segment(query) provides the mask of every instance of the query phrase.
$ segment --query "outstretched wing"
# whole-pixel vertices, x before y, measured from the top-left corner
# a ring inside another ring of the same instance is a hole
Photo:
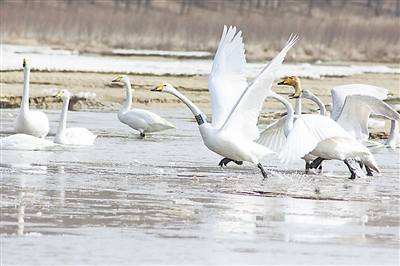
[[[284,133],[284,125],[286,120],[286,116],[285,116],[281,118],[272,123],[266,128],[261,132],[259,137],[255,142],[258,144],[265,146],[274,151],[279,151],[283,146],[286,140],[286,137]]]
[[[208,86],[211,98],[212,106],[212,123],[213,127],[218,128],[224,123],[237,100],[240,96],[247,85],[246,77],[244,73],[246,62],[244,46],[240,30],[236,35],[236,27],[228,27],[224,26],[224,28],[218,49],[215,56],[208,82]]]
[[[244,90],[230,112],[222,128],[226,130],[233,131],[253,140],[257,139],[259,137],[259,133],[257,125],[259,113],[262,109],[263,103],[274,81],[275,73],[281,65],[285,56],[292,46],[298,41],[298,37],[295,35],[291,35],[285,46],[279,54],[268,63],[248,86]]]
[[[347,132],[353,136],[358,139],[364,140],[368,139],[369,135],[368,128],[368,119],[371,112],[381,115],[389,119],[394,120],[400,121],[400,115],[391,107],[387,104],[381,100],[373,96],[365,95],[351,95],[346,97],[343,107],[337,119],[337,123],[344,128]]]
[[[331,89],[332,103],[331,118],[336,121],[338,118],[344,105],[347,96],[352,95],[367,95],[375,97],[381,100],[386,99],[387,97],[388,90],[380,87],[364,84],[349,84],[335,87]]]
[[[291,163],[312,151],[318,144],[320,142],[326,139],[337,137],[350,138],[346,131],[338,124],[330,118],[325,116],[304,114],[298,117],[293,128],[290,132],[285,143],[280,152],[278,157],[282,163]]]

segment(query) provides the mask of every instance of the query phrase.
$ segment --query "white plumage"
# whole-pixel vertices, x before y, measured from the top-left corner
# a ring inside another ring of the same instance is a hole
[[[158,115],[152,112],[146,110],[140,109],[131,109],[132,99],[132,92],[131,85],[129,79],[126,75],[121,75],[111,82],[121,82],[125,84],[126,92],[126,100],[124,104],[118,113],[118,119],[123,123],[134,129],[139,131],[141,137],[145,137],[145,134],[148,133],[157,132],[169,129],[175,128],[175,126]]]
[[[290,103],[285,99],[279,95],[271,91],[270,96],[279,100],[284,104],[287,109],[287,113],[285,125],[285,134],[287,138],[285,143],[280,152],[278,158],[284,163],[290,163],[308,154],[328,160],[343,160],[348,166],[351,173],[351,178],[355,178],[357,174],[354,171],[349,165],[349,159],[361,160],[367,167],[374,170],[379,174],[380,171],[371,152],[364,146],[351,136],[335,121],[323,115],[299,115],[294,124],[294,110]]]
[[[272,60],[264,68],[252,82],[247,84],[244,70],[246,62],[241,32],[236,32],[236,27],[224,27],[221,40],[214,59],[208,83],[212,104],[212,124],[205,122],[204,116],[196,106],[170,84],[166,83],[153,89],[153,91],[160,91],[169,93],[174,95],[183,101],[193,113],[199,125],[199,129],[206,147],[225,158],[221,160],[220,165],[225,164],[230,161],[234,161],[239,164],[245,161],[255,164],[261,171],[264,177],[268,177],[259,161],[262,157],[275,153],[266,147],[253,142],[259,137],[257,123],[260,110],[274,80],[274,73],[281,65],[287,52],[298,40],[297,36],[291,36],[283,50]]]
[[[76,127],[66,128],[67,115],[68,111],[68,107],[70,99],[70,93],[64,89],[57,93],[56,98],[61,98],[63,103],[62,104],[62,108],[59,125],[54,141],[55,143],[73,145],[93,145],[94,141],[97,136],[85,128],[80,127]]]
[[[43,138],[48,134],[49,130],[49,123],[48,118],[46,114],[42,112],[29,110],[29,85],[30,71],[29,60],[26,58],[23,59],[24,77],[23,94],[20,108],[18,114],[13,123],[14,128],[17,133],[21,133]]]
[[[49,150],[53,149],[56,145],[55,143],[49,140],[42,138],[35,137],[31,135],[23,134],[15,134],[10,136],[6,137],[0,139],[0,149],[3,150],[23,150],[32,151],[45,150]]]

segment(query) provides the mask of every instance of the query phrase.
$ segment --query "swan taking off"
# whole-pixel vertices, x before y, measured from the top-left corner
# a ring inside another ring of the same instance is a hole
[[[121,82],[125,84],[126,92],[126,100],[124,104],[118,113],[118,119],[123,123],[134,129],[139,131],[142,138],[146,136],[144,135],[147,133],[157,132],[169,129],[175,128],[175,126],[158,115],[152,112],[146,110],[140,109],[131,109],[132,99],[132,93],[131,84],[128,77],[125,75],[121,75],[111,82]]]
[[[291,36],[282,51],[264,67],[254,80],[248,85],[244,73],[246,61],[241,32],[236,33],[236,27],[224,27],[222,35],[213,63],[208,82],[208,88],[210,93],[212,105],[212,124],[206,122],[204,116],[198,107],[168,83],[162,84],[151,91],[161,91],[174,95],[187,105],[195,117],[204,143],[207,148],[225,158],[221,160],[220,165],[233,161],[240,164],[244,161],[251,162],[261,170],[263,177],[268,177],[259,160],[263,157],[275,153],[266,147],[253,142],[260,136],[257,125],[260,110],[274,80],[274,73],[281,65],[287,52],[298,40],[298,36]]]
[[[67,90],[63,89],[54,96],[56,98],[61,98],[63,103],[62,104],[62,108],[59,125],[54,141],[56,143],[62,144],[77,145],[93,145],[94,141],[97,136],[85,128],[77,127],[66,128],[67,115],[68,111],[68,107],[70,99],[70,94]]]
[[[37,137],[44,138],[48,134],[49,130],[49,121],[47,116],[45,113],[38,111],[33,111],[29,110],[29,84],[30,72],[29,59],[25,58],[23,59],[24,77],[23,92],[21,104],[18,114],[13,123],[14,128],[17,133],[22,133],[31,135]]]

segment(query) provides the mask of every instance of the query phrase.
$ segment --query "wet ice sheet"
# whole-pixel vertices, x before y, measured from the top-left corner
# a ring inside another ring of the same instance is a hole
[[[202,143],[196,124],[186,108],[155,110],[179,129],[161,132],[140,140],[138,134],[119,122],[115,113],[70,112],[67,126],[84,126],[100,135],[91,147],[60,147],[53,151],[30,152],[2,151],[1,174],[3,264],[159,264],[163,263],[184,264],[278,264],[399,264],[399,151],[384,150],[375,156],[382,171],[382,177],[348,180],[349,174],[342,162],[326,162],[324,175],[303,175],[303,162],[288,166],[279,164],[275,157],[266,157],[262,161],[271,174],[268,180],[262,180],[259,170],[251,164],[220,169],[217,164],[221,158],[207,150]],[[58,112],[48,112],[51,123],[51,135],[56,131]],[[3,111],[3,131],[11,130],[10,116]]]

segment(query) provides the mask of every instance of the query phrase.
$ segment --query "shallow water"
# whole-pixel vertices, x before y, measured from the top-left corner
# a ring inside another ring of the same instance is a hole
[[[242,166],[230,165],[227,169],[216,166],[221,158],[204,147],[195,122],[186,108],[154,109],[178,128],[154,134],[140,140],[136,132],[119,122],[115,113],[83,112],[69,112],[68,126],[83,126],[98,134],[94,147],[58,147],[51,151],[1,151],[1,184],[2,210],[1,217],[2,265],[40,264],[82,264],[314,264],[399,264],[399,198],[399,150],[384,149],[374,156],[382,172],[382,176],[349,180],[347,168],[340,162],[326,162],[324,174],[304,175],[302,160],[293,165],[280,165],[275,156],[263,158],[262,163],[269,172],[269,178],[264,181],[257,167],[247,163]],[[12,116],[16,110],[2,110],[2,132],[12,132]],[[51,122],[50,140],[55,136],[59,112],[46,111]]]

